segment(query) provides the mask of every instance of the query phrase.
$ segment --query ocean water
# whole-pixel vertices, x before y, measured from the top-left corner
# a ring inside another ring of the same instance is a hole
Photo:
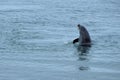
[[[120,80],[120,23],[120,0],[0,0],[0,80]],[[78,50],[77,45],[72,45],[72,40],[78,37],[79,33],[77,27],[76,27],[79,23],[85,26],[88,30],[91,36],[93,46],[89,48],[81,48],[81,50]]]

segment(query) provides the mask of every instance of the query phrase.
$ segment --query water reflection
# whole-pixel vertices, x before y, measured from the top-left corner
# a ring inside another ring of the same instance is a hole
[[[85,66],[81,66],[80,65],[79,70],[84,71],[85,70],[89,70],[89,67]]]
[[[87,56],[89,52],[90,48],[89,46],[79,46],[77,49],[78,54],[79,58],[79,60],[87,60]]]
[[[88,60],[89,61],[88,57],[89,51],[91,47],[89,46],[80,46],[77,48],[78,60],[83,62],[80,62],[79,70],[84,71],[85,70],[89,70],[89,68],[87,64]]]

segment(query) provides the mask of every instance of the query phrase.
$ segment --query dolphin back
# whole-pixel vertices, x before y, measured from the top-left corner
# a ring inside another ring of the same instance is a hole
[[[91,39],[89,34],[87,30],[84,26],[81,26],[80,29],[80,34],[79,41],[80,39],[79,43],[80,41],[80,45],[90,45],[91,43]]]

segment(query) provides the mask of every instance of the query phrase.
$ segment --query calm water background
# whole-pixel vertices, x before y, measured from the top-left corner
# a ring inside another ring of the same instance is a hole
[[[0,0],[0,80],[120,80],[120,0]],[[72,44],[72,40],[78,37],[79,33],[76,26],[79,23],[83,25],[88,29],[91,36],[93,43],[92,47],[86,50],[86,52],[82,50],[77,50],[77,46]]]

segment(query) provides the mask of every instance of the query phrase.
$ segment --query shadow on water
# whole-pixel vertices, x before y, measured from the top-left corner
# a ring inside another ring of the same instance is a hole
[[[89,70],[89,68],[86,62],[90,61],[89,60],[88,57],[89,57],[88,53],[89,55],[89,51],[91,47],[92,46],[78,46],[77,49],[78,60],[81,61],[80,65],[79,70],[84,71],[85,70]]]

